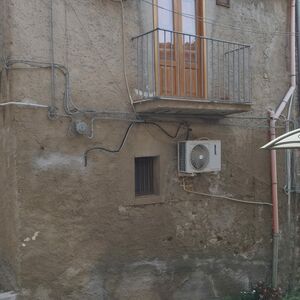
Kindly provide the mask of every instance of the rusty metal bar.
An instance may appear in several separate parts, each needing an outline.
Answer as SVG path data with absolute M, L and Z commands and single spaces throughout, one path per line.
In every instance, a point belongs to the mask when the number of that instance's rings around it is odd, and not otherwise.
M 170 33 L 170 57 L 171 63 L 170 61 L 171 69 L 171 95 L 173 96 L 175 95 L 174 90 L 174 60 L 173 62 L 174 58 L 175 44 L 174 45 L 173 33 Z
M 189 93 L 191 97 L 193 96 L 192 93 L 192 60 L 191 56 L 192 52 L 191 45 L 191 36 L 189 36 L 189 77 L 190 89 Z

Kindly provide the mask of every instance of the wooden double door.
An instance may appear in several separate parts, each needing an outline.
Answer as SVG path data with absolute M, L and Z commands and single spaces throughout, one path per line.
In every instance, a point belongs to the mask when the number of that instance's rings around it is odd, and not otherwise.
M 157 41 L 156 46 L 157 50 L 156 65 L 156 70 L 157 93 L 162 96 L 170 97 L 201 98 L 206 98 L 206 65 L 205 61 L 206 53 L 206 44 L 205 39 L 200 38 L 204 36 L 204 25 L 203 21 L 204 13 L 204 7 L 203 0 L 155 0 L 154 11 L 154 19 L 155 27 L 160 29 L 157 32 Z

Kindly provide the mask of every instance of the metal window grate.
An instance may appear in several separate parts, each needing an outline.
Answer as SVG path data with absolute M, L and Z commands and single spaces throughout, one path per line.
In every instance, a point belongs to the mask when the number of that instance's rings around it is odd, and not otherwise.
M 135 195 L 138 196 L 149 195 L 154 194 L 154 161 L 155 157 L 137 157 L 139 158 L 135 158 Z

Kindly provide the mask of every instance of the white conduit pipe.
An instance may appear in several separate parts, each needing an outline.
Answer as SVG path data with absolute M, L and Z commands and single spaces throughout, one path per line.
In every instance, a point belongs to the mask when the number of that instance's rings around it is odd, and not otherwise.
M 9 106 L 15 105 L 16 106 L 28 107 L 43 108 L 47 108 L 50 106 L 39 104 L 31 103 L 15 102 L 6 102 L 4 103 L 0 103 L 0 107 Z
M 291 78 L 290 87 L 284 98 L 282 100 L 276 111 L 269 111 L 270 115 L 270 140 L 276 139 L 276 132 L 275 128 L 276 122 L 281 115 L 286 106 L 289 102 L 295 91 L 296 87 L 296 50 L 295 45 L 296 41 L 295 32 L 295 14 L 296 10 L 295 5 L 295 0 L 290 0 L 290 24 L 291 28 L 290 43 L 290 73 Z M 273 287 L 277 287 L 278 283 L 278 264 L 279 242 L 279 221 L 278 202 L 278 198 L 277 167 L 277 163 L 276 150 L 271 150 L 271 170 L 272 192 L 273 214 L 273 251 L 272 274 L 272 283 Z

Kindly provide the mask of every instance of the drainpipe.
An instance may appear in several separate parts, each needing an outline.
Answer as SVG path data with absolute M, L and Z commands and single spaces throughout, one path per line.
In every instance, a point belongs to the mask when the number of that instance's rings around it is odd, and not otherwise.
M 273 227 L 273 248 L 272 271 L 272 286 L 277 288 L 278 278 L 278 263 L 279 241 L 279 221 L 278 204 L 278 200 L 277 167 L 277 163 L 276 150 L 271 150 L 271 178 L 272 186 L 271 184 L 272 194 L 272 201 L 273 205 L 272 209 Z M 269 111 L 270 115 L 270 140 L 274 140 L 276 137 L 276 133 L 275 128 L 276 124 L 276 120 L 274 117 L 275 114 L 274 111 Z
M 297 0 L 296 2 L 297 16 L 296 14 L 297 19 L 297 23 L 296 21 L 297 26 L 297 30 L 296 31 L 298 35 L 300 31 L 300 0 Z M 300 38 L 299 35 L 297 39 L 298 57 L 298 72 L 299 74 L 300 62 Z M 300 77 L 298 73 L 298 86 L 299 88 L 299 81 Z M 298 88 L 298 95 L 299 95 L 299 91 L 300 92 Z
M 275 111 L 269 111 L 270 117 L 270 140 L 274 140 L 276 137 L 276 122 L 282 113 L 294 94 L 296 87 L 296 65 L 295 61 L 296 57 L 295 42 L 295 0 L 290 0 L 290 22 L 291 28 L 290 33 L 290 64 L 291 78 L 290 87 L 288 91 Z M 272 184 L 273 222 L 273 250 L 272 273 L 272 286 L 277 288 L 278 282 L 278 263 L 279 241 L 280 234 L 279 231 L 279 223 L 278 200 L 278 194 L 277 171 L 277 163 L 276 150 L 271 150 L 271 180 Z
M 298 239 L 296 229 L 296 220 L 294 220 L 293 229 L 292 239 L 293 243 L 293 249 L 291 257 L 292 264 L 291 283 L 291 289 L 294 289 L 295 285 L 296 272 L 297 268 L 297 258 L 296 260 L 297 254 L 297 247 L 295 247 L 296 244 Z M 298 63 L 297 77 L 298 93 L 298 98 L 300 95 L 300 88 L 299 90 L 300 82 L 299 70 L 300 68 L 300 38 L 298 35 L 297 37 L 297 53 L 298 59 L 297 63 Z M 300 30 L 300 0 L 296 0 L 296 30 L 297 34 L 299 34 Z M 297 200 L 296 202 L 295 200 L 294 213 L 295 218 L 297 218 L 298 206 Z M 299 110 L 298 113 L 299 115 Z

